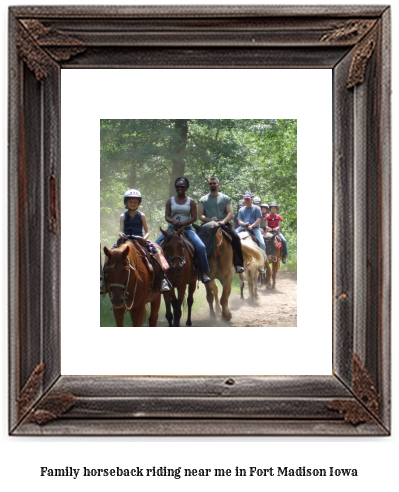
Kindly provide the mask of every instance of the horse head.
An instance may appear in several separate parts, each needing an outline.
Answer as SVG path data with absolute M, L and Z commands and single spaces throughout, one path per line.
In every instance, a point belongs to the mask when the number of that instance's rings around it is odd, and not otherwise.
M 165 257 L 171 265 L 175 274 L 180 276 L 183 272 L 183 269 L 186 263 L 185 252 L 182 239 L 181 237 L 184 232 L 184 227 L 183 227 L 176 231 L 164 231 L 161 227 L 160 229 L 165 238 L 164 239 L 164 244 L 163 248 Z
M 104 253 L 108 259 L 104 267 L 104 272 L 109 290 L 109 294 L 113 308 L 118 309 L 125 307 L 125 302 L 130 275 L 129 248 L 129 244 L 127 243 L 116 249 L 110 250 L 106 247 L 104 247 Z

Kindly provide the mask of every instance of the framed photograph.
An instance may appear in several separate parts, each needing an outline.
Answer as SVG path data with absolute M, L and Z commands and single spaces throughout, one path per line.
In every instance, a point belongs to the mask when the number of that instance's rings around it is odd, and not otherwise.
M 9 11 L 9 376 L 9 434 L 14 435 L 122 435 L 245 435 L 382 436 L 390 434 L 390 294 L 391 290 L 390 35 L 390 8 L 386 6 L 273 6 L 41 7 L 11 7 Z M 75 144 L 62 138 L 62 95 L 61 71 L 101 76 L 103 70 L 117 74 L 131 69 L 164 74 L 187 69 L 194 71 L 215 70 L 257 72 L 263 70 L 326 70 L 332 74 L 332 192 L 330 185 L 323 195 L 332 197 L 332 319 L 328 313 L 322 327 L 332 334 L 331 375 L 275 375 L 262 368 L 261 352 L 254 352 L 260 368 L 255 375 L 251 369 L 232 373 L 215 335 L 208 336 L 204 350 L 209 348 L 220 363 L 220 369 L 209 372 L 206 367 L 188 371 L 182 362 L 181 372 L 158 373 L 146 368 L 131 374 L 93 371 L 92 375 L 66 375 L 61 372 L 61 347 L 65 343 L 63 315 L 69 307 L 60 308 L 65 289 L 73 290 L 77 304 L 85 302 L 86 290 L 80 279 L 84 266 L 85 239 L 78 232 L 69 246 L 61 242 L 61 230 L 65 232 L 66 209 L 78 190 L 79 172 L 65 188 L 69 160 L 60 157 L 65 148 Z M 309 278 L 317 267 L 317 232 L 311 231 L 314 254 L 307 261 Z M 312 287 L 329 299 L 330 291 L 316 281 L 307 291 L 312 303 Z M 320 170 L 310 169 L 315 188 L 324 190 Z M 77 357 L 89 357 L 89 348 L 81 349 L 77 335 L 73 341 Z M 65 288 L 61 273 L 67 268 L 77 281 Z M 174 358 L 161 346 L 158 357 Z M 307 340 L 308 349 L 318 351 L 318 344 Z M 331 173 L 331 161 L 319 163 Z M 74 324 L 83 332 L 85 324 L 76 319 Z M 192 349 L 187 347 L 182 355 L 190 359 Z M 76 120 L 83 117 L 77 103 Z

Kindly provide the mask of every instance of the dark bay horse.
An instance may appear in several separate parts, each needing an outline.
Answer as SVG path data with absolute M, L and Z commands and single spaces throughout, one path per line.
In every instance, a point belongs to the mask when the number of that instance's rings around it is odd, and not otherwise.
M 266 273 L 266 287 L 270 289 L 270 288 L 275 289 L 276 285 L 276 278 L 279 268 L 282 257 L 281 250 L 281 243 L 279 243 L 274 234 L 270 233 L 267 233 L 265 241 L 266 245 L 266 252 L 268 256 L 269 262 L 265 263 Z M 270 252 L 269 247 L 270 245 L 267 244 L 267 239 L 271 241 L 272 245 L 272 249 Z M 273 240 L 271 236 L 274 236 Z M 272 284 L 270 283 L 272 279 Z
M 146 309 L 145 310 L 146 303 L 151 302 L 151 311 L 149 319 L 149 326 L 154 327 L 157 323 L 158 315 L 161 299 L 161 295 L 155 280 L 152 278 L 153 274 L 149 272 L 141 254 L 132 242 L 128 242 L 111 251 L 104 246 L 104 252 L 108 259 L 104 267 L 104 271 L 108 292 L 111 300 L 114 316 L 118 327 L 124 326 L 124 315 L 126 311 L 129 311 L 132 321 L 132 326 L 141 327 L 145 319 Z
M 195 224 L 193 226 L 209 252 L 209 245 L 216 241 L 216 245 L 212 253 L 208 256 L 208 260 L 210 268 L 210 277 L 212 281 L 206 284 L 207 300 L 209 305 L 211 318 L 215 318 L 215 312 L 213 306 L 213 301 L 215 301 L 215 307 L 217 311 L 221 310 L 222 316 L 226 321 L 230 320 L 232 316 L 228 306 L 228 301 L 231 291 L 231 286 L 234 274 L 233 259 L 233 251 L 231 243 L 223 236 L 219 225 L 215 222 L 208 222 L 201 227 Z M 222 294 L 219 300 L 218 292 L 218 288 L 214 279 L 218 279 L 222 285 Z
M 191 257 L 184 242 L 184 227 L 176 231 L 165 231 L 161 229 L 162 234 L 165 236 L 163 245 L 164 255 L 171 267 L 167 272 L 168 279 L 172 285 L 173 289 L 163 293 L 166 309 L 166 318 L 170 326 L 180 327 L 180 320 L 182 315 L 182 311 L 181 307 L 183 302 L 187 284 L 188 288 L 187 304 L 188 310 L 186 326 L 192 326 L 191 317 L 191 309 L 194 301 L 193 297 L 198 277 L 198 267 L 193 268 L 193 262 Z M 178 292 L 176 298 L 175 288 Z M 173 316 L 171 310 L 171 304 L 173 309 Z

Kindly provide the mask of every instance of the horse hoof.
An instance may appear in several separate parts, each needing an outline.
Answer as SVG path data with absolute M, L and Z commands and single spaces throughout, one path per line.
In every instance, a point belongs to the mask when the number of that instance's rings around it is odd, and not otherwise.
M 187 326 L 191 327 L 192 325 L 192 323 L 190 322 L 186 322 L 186 326 Z

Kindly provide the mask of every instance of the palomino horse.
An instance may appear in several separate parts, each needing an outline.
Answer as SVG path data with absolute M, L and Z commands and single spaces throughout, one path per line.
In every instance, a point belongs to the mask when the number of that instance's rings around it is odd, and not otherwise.
M 281 246 L 275 236 L 275 234 L 267 233 L 265 238 L 266 248 L 266 252 L 268 256 L 269 261 L 265 264 L 266 270 L 266 287 L 270 289 L 270 288 L 275 289 L 276 283 L 276 276 L 279 269 L 280 263 L 282 257 L 281 252 Z M 270 250 L 270 244 L 268 244 L 268 238 L 271 243 L 271 253 Z M 271 278 L 273 282 L 271 286 Z M 270 263 L 272 266 L 271 268 Z M 274 237 L 274 239 L 271 238 Z
M 114 316 L 118 327 L 124 326 L 124 315 L 126 311 L 129 311 L 132 321 L 132 326 L 141 327 L 145 319 L 146 310 L 145 307 L 147 302 L 151 302 L 151 310 L 149 320 L 149 326 L 154 327 L 157 323 L 158 315 L 161 299 L 161 295 L 158 288 L 151 288 L 152 283 L 157 287 L 155 277 L 151 283 L 152 275 L 148 270 L 141 254 L 131 242 L 127 242 L 112 251 L 104 246 L 104 252 L 108 259 L 104 267 L 104 271 L 108 292 L 111 300 Z
M 266 256 L 262 249 L 257 246 L 248 232 L 244 231 L 238 233 L 241 239 L 244 259 L 244 274 L 239 274 L 240 280 L 240 295 L 241 299 L 244 299 L 243 295 L 244 283 L 244 276 L 247 281 L 249 292 L 251 299 L 258 297 L 257 289 L 258 285 L 259 268 L 263 267 L 266 261 Z
M 212 221 L 200 226 L 193 224 L 193 226 L 206 247 L 208 254 L 208 260 L 210 268 L 210 277 L 212 281 L 206 284 L 207 300 L 209 305 L 211 318 L 215 318 L 215 312 L 213 306 L 214 299 L 216 310 L 222 312 L 222 316 L 226 321 L 230 320 L 232 316 L 228 306 L 228 301 L 231 291 L 231 286 L 234 274 L 233 261 L 233 250 L 231 245 L 222 234 L 220 227 L 217 223 Z M 218 279 L 222 285 L 222 295 L 219 300 L 218 294 L 218 290 L 215 279 Z M 216 246 L 214 245 L 216 239 Z
M 188 291 L 187 304 L 188 310 L 186 326 L 192 326 L 191 317 L 191 309 L 194 301 L 193 297 L 198 276 L 198 267 L 193 268 L 193 264 L 192 259 L 183 240 L 184 232 L 184 227 L 176 231 L 165 231 L 161 229 L 162 234 L 165 236 L 163 248 L 165 257 L 171 266 L 167 272 L 167 276 L 173 288 L 170 291 L 163 293 L 166 307 L 166 318 L 170 326 L 180 327 L 180 321 L 182 314 L 181 307 L 184 299 L 187 283 L 188 285 Z M 173 308 L 173 316 L 171 310 L 171 304 Z M 175 287 L 177 290 L 177 298 L 175 292 Z

